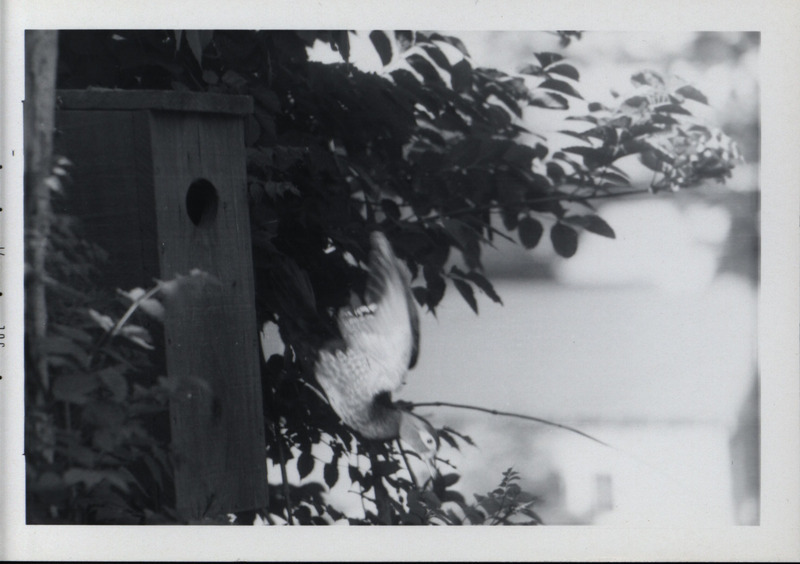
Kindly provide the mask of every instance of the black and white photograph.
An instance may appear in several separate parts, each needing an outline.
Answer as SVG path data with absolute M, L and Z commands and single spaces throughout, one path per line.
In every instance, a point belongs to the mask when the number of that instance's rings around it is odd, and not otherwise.
M 798 54 L 777 14 L 798 19 L 787 3 L 773 2 L 775 16 L 703 27 L 717 1 L 693 24 L 680 17 L 689 3 L 649 3 L 665 15 L 662 23 L 626 2 L 603 4 L 625 16 L 616 21 L 587 1 L 579 18 L 559 3 L 514 2 L 505 7 L 443 1 L 451 17 L 397 19 L 371 7 L 360 20 L 355 2 L 293 13 L 289 3 L 233 2 L 234 17 L 192 14 L 187 2 L 153 8 L 165 19 L 44 15 L 10 1 L 3 67 L 2 256 L 2 470 L 0 558 L 330 559 L 790 560 L 798 557 L 797 183 L 796 132 L 781 138 L 799 116 L 796 100 L 774 118 Z M 256 5 L 280 7 L 282 16 L 245 15 Z M 537 19 L 533 7 L 553 6 L 562 16 Z M 431 537 L 418 527 L 440 527 Z

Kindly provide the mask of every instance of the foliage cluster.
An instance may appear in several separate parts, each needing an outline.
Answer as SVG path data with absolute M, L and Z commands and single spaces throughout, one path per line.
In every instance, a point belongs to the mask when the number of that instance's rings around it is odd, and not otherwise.
M 421 489 L 406 469 L 405 454 L 391 444 L 367 444 L 339 422 L 300 361 L 334 311 L 364 289 L 369 231 L 381 228 L 412 274 L 414 299 L 433 314 L 450 286 L 478 313 L 477 292 L 503 303 L 482 270 L 482 247 L 498 237 L 516 240 L 530 250 L 547 235 L 561 257 L 575 255 L 581 230 L 612 238 L 615 232 L 594 210 L 593 199 L 692 186 L 707 178 L 725 179 L 739 155 L 727 136 L 692 119 L 689 106 L 707 100 L 690 84 L 671 89 L 653 72 L 633 76 L 634 91 L 612 108 L 584 102 L 578 90 L 579 70 L 556 52 L 534 53 L 530 64 L 513 74 L 474 66 L 467 48 L 458 38 L 437 33 L 372 31 L 368 36 L 384 67 L 380 73 L 363 72 L 349 62 L 351 33 L 344 31 L 65 31 L 60 34 L 58 88 L 170 89 L 250 95 L 256 111 L 246 118 L 245 135 L 259 323 L 277 323 L 287 349 L 266 360 L 262 370 L 268 458 L 284 469 L 284 488 L 270 488 L 270 508 L 263 515 L 301 523 L 325 523 L 345 517 L 325 502 L 320 483 L 291 488 L 285 480 L 285 465 L 293 463 L 302 477 L 310 475 L 318 461 L 311 453 L 314 445 L 327 445 L 332 457 L 323 463 L 323 480 L 330 487 L 347 478 L 370 503 L 364 523 L 478 523 L 539 522 L 511 469 L 497 489 L 470 506 L 452 487 L 458 476 L 449 474 L 429 490 Z M 115 495 L 141 490 L 140 515 L 170 518 L 169 466 L 165 446 L 142 426 L 149 408 L 163 414 L 170 387 L 154 378 L 153 359 L 120 341 L 95 357 L 85 296 L 52 313 L 68 339 L 54 343 L 51 356 L 64 371 L 40 407 L 29 411 L 32 438 L 30 492 L 63 492 L 62 484 Z M 570 118 L 585 129 L 568 131 L 577 144 L 552 153 L 545 138 L 530 129 L 525 118 L 532 109 L 566 110 L 577 104 L 584 114 Z M 617 161 L 635 156 L 655 174 L 650 188 L 634 188 Z M 308 49 L 321 43 L 340 53 L 343 62 L 327 65 L 309 60 Z M 52 264 L 56 273 L 93 262 L 85 256 Z M 53 433 L 63 432 L 57 457 L 43 447 Z M 442 429 L 441 438 L 453 447 L 470 439 Z M 53 243 L 53 261 L 59 260 L 58 245 L 79 248 L 75 238 Z M 66 443 L 77 433 L 84 433 L 80 451 Z M 126 522 L 124 514 L 98 516 L 98 520 Z M 87 515 L 58 515 L 62 518 L 87 523 Z M 581 34 L 561 32 L 563 45 Z M 155 490 L 141 483 L 143 474 L 159 486 Z M 368 460 L 366 472 L 353 460 Z M 138 463 L 143 473 L 130 474 Z M 339 469 L 347 461 L 347 477 Z
M 26 428 L 27 520 L 32 523 L 109 523 L 132 524 L 174 521 L 174 492 L 168 437 L 159 431 L 168 425 L 169 383 L 154 370 L 158 360 L 142 337 L 159 330 L 157 324 L 148 329 L 130 323 L 114 342 L 108 342 L 108 332 L 92 318 L 109 319 L 96 311 L 119 312 L 125 301 L 107 288 L 98 288 L 94 282 L 106 256 L 102 248 L 82 238 L 75 218 L 51 211 L 45 281 L 48 291 L 48 335 L 34 343 L 28 319 L 26 341 Z M 62 157 L 47 180 L 58 208 L 58 200 L 66 196 L 67 162 Z M 47 360 L 49 381 L 40 379 L 30 363 L 33 346 Z M 40 275 L 31 271 L 26 277 Z

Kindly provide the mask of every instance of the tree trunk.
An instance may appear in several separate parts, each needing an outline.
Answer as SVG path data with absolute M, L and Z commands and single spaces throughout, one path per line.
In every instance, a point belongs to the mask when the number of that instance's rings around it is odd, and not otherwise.
M 51 223 L 50 188 L 45 181 L 52 171 L 57 51 L 57 31 L 27 31 L 25 38 L 26 76 L 24 109 L 25 183 L 25 211 L 27 234 L 26 263 L 30 270 L 29 284 L 26 292 L 27 306 L 26 322 L 29 327 L 35 371 L 44 391 L 49 389 L 50 384 L 46 357 L 40 353 L 41 343 L 47 332 L 47 314 L 45 284 L 45 264 Z

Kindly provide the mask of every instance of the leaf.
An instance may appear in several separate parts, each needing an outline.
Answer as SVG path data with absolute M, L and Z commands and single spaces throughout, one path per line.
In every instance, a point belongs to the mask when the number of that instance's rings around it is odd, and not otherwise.
M 476 446 L 473 440 L 468 436 L 458 432 L 453 429 L 449 427 L 445 427 L 443 430 L 451 434 L 459 437 L 468 444 L 472 446 Z
M 473 288 L 466 282 L 462 280 L 457 279 L 453 279 L 453 282 L 456 288 L 474 312 L 478 315 L 478 307 L 477 302 L 475 298 Z
M 466 517 L 467 517 L 472 524 L 477 525 L 484 523 L 485 519 L 486 519 L 485 515 L 475 508 L 467 506 L 462 508 Z
M 222 82 L 238 93 L 246 90 L 248 86 L 248 83 L 246 79 L 238 73 L 230 69 L 225 72 L 221 78 Z
M 118 334 L 126 338 L 132 342 L 148 350 L 153 350 L 152 339 L 149 332 L 143 327 L 131 324 L 127 324 L 121 328 Z
M 607 222 L 597 215 L 587 215 L 582 217 L 585 219 L 583 226 L 586 230 L 602 236 L 614 239 L 615 237 L 615 232 Z
M 455 473 L 451 473 L 442 476 L 443 484 L 444 482 L 445 487 L 449 487 L 455 484 L 460 480 L 461 476 Z
M 490 515 L 494 514 L 501 509 L 501 504 L 492 497 L 478 496 L 478 494 L 473 494 L 478 500 L 479 505 Z
M 415 299 L 420 306 L 426 304 L 428 293 L 427 288 L 419 286 L 414 286 L 412 289 L 412 293 Z
M 89 333 L 79 328 L 49 322 L 49 326 L 62 335 L 73 341 L 81 343 L 91 346 L 93 339 Z
M 542 224 L 537 220 L 528 216 L 521 220 L 518 227 L 518 235 L 523 246 L 527 249 L 535 248 L 538 244 L 544 231 Z
M 442 496 L 442 501 L 447 502 L 454 502 L 462 506 L 465 502 L 465 499 L 462 494 L 457 491 L 451 490 L 446 490 Z
M 157 460 L 152 456 L 145 453 L 141 457 L 148 469 L 154 481 L 158 486 L 159 490 L 164 488 L 165 477 L 164 472 L 158 464 Z
M 443 223 L 447 234 L 462 252 L 465 261 L 469 269 L 475 269 L 481 267 L 480 259 L 481 251 L 479 240 L 480 236 L 472 226 L 463 221 L 452 218 L 444 218 Z
M 527 516 L 532 518 L 537 524 L 542 524 L 543 522 L 540 516 L 535 512 L 532 509 L 525 507 L 520 508 L 520 512 Z
M 400 209 L 396 202 L 392 200 L 388 199 L 382 199 L 380 203 L 383 213 L 389 218 L 396 221 L 400 219 Z
M 65 374 L 57 378 L 53 383 L 52 392 L 55 399 L 77 404 L 85 404 L 89 399 L 89 395 L 93 393 L 98 388 L 100 383 L 94 375 L 84 374 Z
M 572 137 L 580 140 L 586 142 L 590 142 L 586 138 L 584 133 L 581 133 L 569 130 L 559 130 L 558 133 Z M 584 117 L 571 117 L 575 120 L 587 121 Z
M 119 426 L 125 423 L 126 415 L 126 409 L 124 405 L 107 401 L 93 401 L 84 407 L 83 416 L 83 422 L 89 424 L 104 428 L 111 428 Z
M 202 72 L 202 77 L 205 82 L 210 85 L 214 85 L 218 83 L 219 77 L 217 73 L 211 70 L 207 69 Z
M 372 466 L 373 473 L 380 476 L 388 476 L 397 472 L 400 468 L 400 464 L 398 461 L 391 459 L 387 460 L 381 460 L 374 464 Z
M 551 241 L 556 252 L 564 258 L 568 258 L 574 255 L 577 249 L 578 241 L 578 235 L 575 230 L 561 222 L 558 222 L 552 226 L 550 233 Z
M 61 193 L 63 189 L 61 180 L 56 176 L 52 175 L 45 178 L 42 182 L 46 185 L 52 190 L 57 193 Z
M 582 99 L 582 97 L 572 85 L 564 81 L 556 79 L 549 78 L 537 86 L 541 89 L 543 88 L 557 91 L 567 95 Z
M 424 490 L 421 495 L 425 503 L 428 507 L 437 508 L 441 507 L 441 501 L 436 494 L 432 491 L 428 490 Z
M 645 96 L 635 95 L 629 98 L 624 101 L 624 105 L 633 108 L 638 108 L 643 105 L 648 104 L 648 100 Z
M 507 206 L 511 209 L 514 204 L 518 204 L 523 198 L 525 193 L 526 184 L 515 176 L 508 174 L 497 179 L 497 195 L 498 203 Z
M 607 126 L 601 126 L 595 127 L 583 132 L 584 136 L 598 139 L 603 142 L 606 146 L 618 144 L 619 136 L 615 127 L 605 125 Z
M 457 443 L 453 437 L 445 430 L 441 429 L 436 432 L 438 437 L 449 445 L 457 450 L 460 450 Z
M 115 401 L 121 402 L 126 398 L 128 390 L 126 378 L 121 374 L 121 367 L 116 366 L 112 366 L 104 369 L 97 373 L 97 375 L 103 383 L 111 392 Z
M 441 83 L 442 79 L 438 72 L 435 68 L 426 58 L 421 55 L 415 53 L 410 55 L 406 58 L 407 62 L 421 75 L 426 83 Z
M 451 85 L 454 91 L 461 93 L 468 91 L 472 88 L 473 80 L 473 69 L 469 62 L 465 58 L 451 67 L 450 71 L 451 77 Z
M 401 523 L 405 525 L 412 525 L 412 526 L 424 524 L 423 517 L 415 513 L 411 513 L 405 514 L 405 513 L 400 515 Z M 377 517 L 373 517 L 372 521 L 377 521 Z M 370 515 L 369 511 L 366 515 Z
M 503 160 L 508 162 L 523 170 L 527 170 L 531 168 L 533 161 L 537 154 L 537 149 L 528 145 L 512 143 L 502 156 Z
M 427 45 L 422 48 L 434 62 L 441 68 L 445 70 L 449 70 L 451 68 L 451 64 L 443 52 L 438 47 L 434 46 L 427 46 Z
M 646 70 L 636 73 L 631 76 L 631 81 L 636 87 L 647 85 L 656 88 L 663 88 L 665 83 L 662 77 L 654 71 Z
M 512 231 L 517 228 L 519 219 L 519 211 L 517 206 L 509 206 L 501 209 L 501 216 L 505 230 Z
M 482 290 L 486 295 L 496 303 L 503 304 L 502 300 L 494 289 L 492 284 L 481 274 L 475 271 L 472 271 L 466 274 L 466 277 Z
M 202 57 L 204 45 L 200 36 L 200 32 L 196 30 L 187 30 L 185 34 L 186 39 L 193 55 L 198 64 L 202 64 Z
M 251 93 L 256 102 L 262 106 L 271 114 L 276 114 L 280 112 L 281 108 L 281 103 L 275 91 L 268 88 L 263 84 L 259 84 L 252 88 Z
M 549 73 L 553 73 L 561 75 L 577 81 L 580 77 L 579 73 L 577 69 L 571 65 L 565 64 L 560 64 L 553 66 L 549 67 L 546 72 Z
M 384 66 L 388 65 L 392 58 L 392 49 L 391 42 L 387 36 L 383 31 L 375 30 L 370 33 L 369 37 L 373 44 Z
M 349 32 L 346 30 L 339 30 L 335 31 L 331 31 L 332 35 L 331 46 L 341 54 L 345 62 L 349 62 L 350 51 Z
M 58 355 L 67 356 L 75 360 L 82 366 L 86 366 L 89 359 L 88 353 L 78 344 L 73 340 L 66 337 L 53 336 L 41 339 L 41 353 L 46 356 L 53 355 Z
M 565 176 L 565 172 L 563 168 L 558 163 L 552 162 L 548 162 L 546 165 L 546 170 L 547 174 L 555 183 L 559 183 L 563 180 Z
M 312 471 L 314 467 L 315 461 L 309 449 L 302 452 L 299 456 L 296 463 L 299 474 L 301 479 L 309 475 Z
M 363 474 L 362 474 L 357 466 L 352 465 L 348 465 L 348 472 L 351 482 L 356 483 L 360 483 L 364 478 Z
M 659 173 L 662 169 L 662 165 L 667 161 L 660 152 L 648 149 L 649 150 L 643 150 L 640 155 L 640 160 L 644 166 Z
M 92 436 L 92 447 L 102 452 L 114 452 L 122 442 L 122 436 L 117 428 L 110 428 L 102 427 L 97 429 L 96 429 Z
M 113 471 L 104 471 L 75 468 L 71 468 L 64 473 L 64 481 L 71 486 L 82 482 L 88 489 L 91 489 L 102 481 L 105 480 L 127 493 L 129 490 L 127 483 Z
M 543 91 L 535 90 L 529 100 L 532 105 L 539 107 L 550 109 L 568 109 L 569 105 L 568 100 L 559 94 Z
M 563 151 L 579 155 L 583 157 L 584 163 L 588 168 L 592 169 L 607 163 L 608 158 L 606 152 L 603 148 L 599 148 L 580 146 L 563 147 Z
M 522 117 L 522 112 L 517 99 L 524 99 L 529 94 L 529 90 L 523 85 L 520 87 L 521 93 L 514 92 L 508 82 L 506 84 L 506 88 L 495 87 L 493 84 L 487 85 L 487 90 L 496 96 L 508 110 L 518 117 Z
M 691 112 L 686 109 L 682 106 L 677 104 L 669 104 L 665 105 L 661 105 L 655 108 L 655 111 L 665 113 L 671 113 L 683 115 L 692 115 Z
M 338 466 L 335 462 L 324 464 L 323 472 L 323 476 L 326 484 L 330 487 L 334 486 L 338 480 L 339 476 L 339 471 Z
M 597 174 L 597 177 L 602 179 L 607 182 L 619 186 L 630 186 L 630 180 L 625 174 L 608 170 L 606 170 Z
M 423 273 L 426 283 L 427 289 L 427 293 L 426 297 L 428 306 L 432 308 L 439 304 L 445 292 L 445 282 L 438 269 L 425 265 L 423 269 Z
M 563 56 L 557 53 L 549 52 L 543 52 L 539 53 L 533 53 L 543 67 L 547 67 L 552 64 L 557 62 L 563 60 Z
M 677 89 L 676 92 L 686 98 L 691 99 L 706 105 L 708 104 L 708 100 L 706 96 L 696 88 L 690 85 L 686 85 Z
M 311 513 L 310 508 L 304 505 L 301 505 L 294 508 L 292 512 L 295 519 L 302 525 L 311 523 Z
M 543 74 L 543 70 L 541 66 L 533 64 L 528 64 L 520 68 L 518 72 L 522 74 L 534 76 L 539 76 Z
M 436 40 L 443 41 L 451 45 L 456 48 L 466 57 L 471 57 L 466 47 L 460 39 L 456 37 L 450 36 L 443 36 L 435 32 L 430 38 L 432 40 Z

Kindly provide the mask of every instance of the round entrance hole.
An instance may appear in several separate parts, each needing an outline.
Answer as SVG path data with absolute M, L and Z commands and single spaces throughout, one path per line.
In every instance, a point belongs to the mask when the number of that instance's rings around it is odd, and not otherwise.
M 216 216 L 219 198 L 216 190 L 212 183 L 205 179 L 197 179 L 190 185 L 186 195 L 186 208 L 187 214 L 194 225 L 201 227 L 206 226 L 212 223 Z

